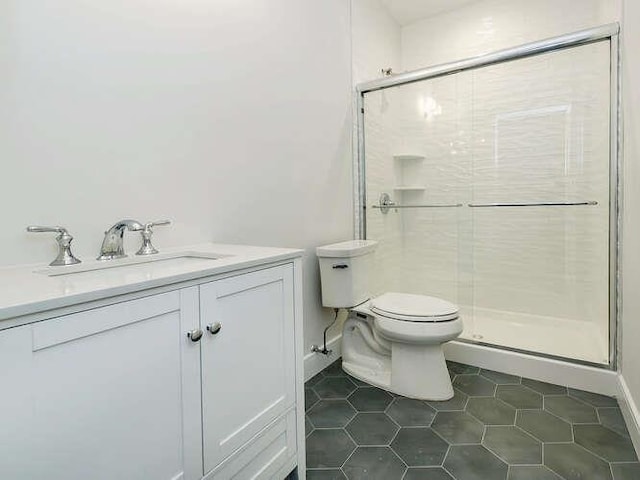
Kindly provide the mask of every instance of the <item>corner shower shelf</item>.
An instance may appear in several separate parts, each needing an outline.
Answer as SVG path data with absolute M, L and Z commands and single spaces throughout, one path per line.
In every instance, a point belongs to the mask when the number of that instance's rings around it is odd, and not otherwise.
M 402 186 L 397 186 L 393 187 L 394 192 L 395 191 L 423 191 L 427 188 L 425 186 L 417 185 L 400 185 Z
M 424 155 L 414 154 L 395 154 L 397 155 L 393 155 L 393 158 L 397 160 L 422 160 L 426 159 Z

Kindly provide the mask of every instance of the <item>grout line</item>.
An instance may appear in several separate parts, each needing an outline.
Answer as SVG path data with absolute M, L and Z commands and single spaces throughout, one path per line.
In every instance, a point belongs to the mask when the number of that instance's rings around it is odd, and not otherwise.
M 400 460 L 405 466 L 405 468 L 409 468 L 409 466 L 404 460 L 395 450 L 390 444 L 388 447 L 396 457 L 398 457 Z
M 448 456 L 451 449 L 451 444 L 448 444 L 447 449 L 444 456 L 440 466 L 443 468 L 444 468 L 444 464 L 446 460 L 447 456 Z

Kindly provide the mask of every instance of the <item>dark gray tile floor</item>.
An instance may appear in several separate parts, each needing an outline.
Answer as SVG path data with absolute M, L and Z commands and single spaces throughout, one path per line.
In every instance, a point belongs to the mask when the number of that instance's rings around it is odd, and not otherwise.
M 448 366 L 455 390 L 454 398 L 445 402 L 423 402 L 394 395 L 350 377 L 343 372 L 339 360 L 306 383 L 307 479 L 315 480 L 640 480 L 640 467 L 616 399 L 451 362 Z

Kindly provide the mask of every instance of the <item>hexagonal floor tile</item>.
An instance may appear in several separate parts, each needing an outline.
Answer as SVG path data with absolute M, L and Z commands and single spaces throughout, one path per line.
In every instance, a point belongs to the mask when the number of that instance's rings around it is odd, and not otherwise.
M 575 442 L 593 453 L 610 462 L 630 462 L 637 461 L 637 457 L 633 446 L 629 438 L 620 435 L 600 425 L 573 425 Z
M 401 479 L 406 469 L 405 465 L 395 454 L 389 447 L 359 447 L 356 451 L 343 466 L 343 470 L 349 480 L 380 480 Z
M 629 433 L 620 409 L 616 407 L 610 408 L 597 408 L 597 414 L 599 418 L 602 425 L 620 434 L 628 437 Z
M 391 448 L 400 456 L 408 466 L 432 466 L 441 465 L 447 451 L 450 446 L 429 428 L 419 428 L 402 428 L 391 444 Z
M 557 417 L 541 410 L 521 410 L 517 412 L 516 425 L 543 442 L 571 442 L 573 439 L 571 425 Z
M 611 467 L 614 479 L 615 480 L 635 480 L 640 479 L 640 463 L 627 463 L 623 464 L 612 464 Z
M 333 428 L 344 427 L 357 413 L 350 403 L 345 400 L 321 400 L 309 410 L 307 414 L 313 425 L 317 428 Z
M 563 444 L 544 444 L 544 464 L 550 469 L 566 480 L 612 480 L 609 464 L 577 445 L 572 443 L 565 443 Z
M 496 397 L 517 409 L 540 409 L 543 405 L 542 396 L 539 394 L 521 385 L 498 385 L 496 393 Z
M 305 388 L 304 390 L 305 396 L 305 411 L 307 411 L 312 407 L 319 401 L 319 397 L 318 396 L 313 390 L 309 388 Z
M 397 423 L 402 426 L 429 426 L 436 414 L 435 410 L 423 402 L 418 400 L 399 397 L 395 399 L 386 411 L 387 415 L 393 419 Z
M 438 412 L 432 424 L 432 428 L 440 435 L 449 442 L 453 444 L 462 443 L 480 443 L 484 429 L 484 426 L 476 419 L 465 412 Z
M 482 444 L 486 447 L 500 458 L 506 461 L 511 465 L 534 465 L 542 463 L 542 444 L 537 440 L 518 428 L 511 426 L 491 426 L 487 428 Z
M 358 389 L 349 396 L 348 400 L 358 411 L 363 412 L 375 412 L 373 411 L 383 412 L 392 401 L 394 397 L 385 391 L 375 387 L 358 387 Z
M 455 411 L 464 410 L 466 406 L 469 397 L 462 392 L 454 388 L 454 395 L 451 399 L 444 401 L 427 401 L 426 403 L 432 407 L 436 410 L 441 411 Z
M 324 376 L 322 372 L 321 372 L 316 375 L 307 381 L 305 383 L 305 387 L 312 387 L 316 385 L 318 383 L 324 378 Z
M 597 394 L 580 390 L 569 388 L 568 391 L 569 395 L 580 400 L 589 404 L 595 407 L 617 407 L 618 405 L 617 401 L 615 398 Z
M 500 372 L 489 370 L 483 369 L 480 371 L 480 375 L 492 381 L 497 384 L 520 384 L 521 380 L 521 377 Z
M 444 463 L 444 468 L 454 476 L 458 480 L 506 480 L 508 468 L 506 464 L 499 459 L 484 447 L 480 445 L 465 445 L 463 446 L 452 446 L 448 453 Z
M 459 363 L 451 361 L 447 361 L 446 363 L 449 371 L 455 375 L 464 374 L 477 374 L 481 370 L 477 367 Z
M 319 396 L 321 398 L 327 399 L 336 398 L 346 398 L 358 387 L 346 377 L 325 377 L 314 386 L 315 391 Z
M 546 395 L 560 395 L 567 394 L 567 389 L 566 387 L 530 379 L 522 378 L 521 383 L 527 387 L 541 394 Z
M 306 476 L 307 480 L 347 480 L 347 478 L 340 469 L 331 469 L 329 470 L 306 470 Z
M 445 470 L 440 467 L 425 467 L 419 468 L 413 467 L 408 469 L 405 475 L 402 480 L 454 480 Z
M 357 386 L 373 386 L 365 382 L 350 375 L 347 375 L 348 378 Z
M 566 396 L 546 396 L 544 400 L 544 409 L 553 414 L 563 419 L 573 423 L 597 423 L 598 419 L 594 408 L 576 399 Z
M 338 359 L 330 365 L 321 372 L 326 376 L 347 376 L 347 374 L 343 371 L 342 366 L 342 359 Z
M 511 466 L 509 470 L 508 480 L 562 480 L 560 477 L 544 466 Z
M 515 420 L 516 412 L 514 408 L 498 399 L 491 397 L 471 397 L 465 410 L 486 425 L 513 425 Z
M 457 375 L 453 383 L 453 385 L 458 389 L 470 396 L 493 396 L 496 388 L 496 384 L 486 378 L 476 375 Z
M 315 430 L 306 438 L 306 459 L 308 468 L 339 468 L 351 454 L 355 450 L 356 446 L 343 429 L 327 429 L 323 430 Z
M 309 421 L 308 417 L 305 417 L 305 436 L 309 434 L 314 428 L 310 421 Z
M 372 445 L 379 446 L 388 445 L 394 437 L 399 429 L 397 425 L 383 413 L 358 413 L 356 417 L 347 425 L 346 429 L 358 445 Z

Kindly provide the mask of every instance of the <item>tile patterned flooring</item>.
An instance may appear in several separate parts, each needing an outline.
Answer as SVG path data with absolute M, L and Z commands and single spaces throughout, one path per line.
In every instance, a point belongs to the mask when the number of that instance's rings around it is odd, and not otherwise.
M 305 384 L 307 451 L 307 479 L 312 480 L 640 480 L 640 467 L 616 399 L 451 362 L 448 365 L 456 395 L 446 402 L 424 402 L 393 395 L 344 374 L 339 359 Z

